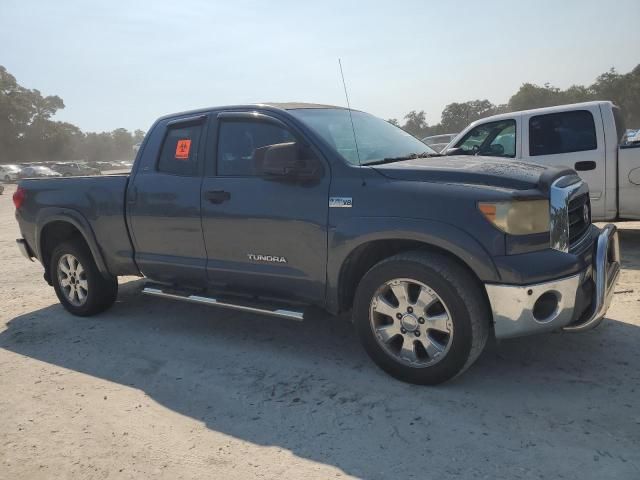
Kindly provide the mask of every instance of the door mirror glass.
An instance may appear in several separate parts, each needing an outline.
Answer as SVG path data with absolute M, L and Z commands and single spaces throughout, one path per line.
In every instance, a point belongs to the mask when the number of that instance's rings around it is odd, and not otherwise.
M 255 169 L 263 175 L 275 179 L 288 179 L 296 181 L 309 181 L 321 178 L 321 164 L 307 149 L 302 147 L 296 142 L 289 142 L 266 146 L 256 149 L 254 155 Z

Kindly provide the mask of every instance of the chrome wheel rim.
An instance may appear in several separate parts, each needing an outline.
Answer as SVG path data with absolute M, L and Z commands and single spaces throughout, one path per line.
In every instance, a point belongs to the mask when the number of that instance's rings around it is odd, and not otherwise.
M 434 365 L 445 357 L 451 346 L 454 332 L 452 319 L 449 309 L 442 299 L 433 289 L 421 282 L 411 279 L 402 278 L 390 280 L 379 287 L 373 296 L 370 306 L 370 323 L 375 339 L 382 348 L 397 361 L 412 367 L 425 367 Z
M 84 268 L 75 256 L 70 254 L 65 254 L 60 257 L 57 268 L 57 274 L 60 288 L 66 299 L 74 306 L 82 306 L 86 301 L 88 293 L 88 284 Z

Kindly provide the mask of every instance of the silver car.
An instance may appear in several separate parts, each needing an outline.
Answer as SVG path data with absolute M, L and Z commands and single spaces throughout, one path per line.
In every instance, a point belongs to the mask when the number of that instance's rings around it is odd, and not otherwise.
M 61 177 L 62 175 L 45 166 L 36 165 L 24 167 L 20 173 L 19 177 L 22 178 L 48 177 Z
M 84 163 L 78 162 L 62 162 L 51 165 L 51 169 L 59 173 L 64 176 L 76 176 L 97 175 L 101 174 L 100 170 L 96 168 L 90 166 Z
M 12 165 L 8 164 L 9 165 L 0 165 L 0 178 L 5 182 L 9 182 L 17 180 L 21 171 L 20 167 L 16 165 Z
M 422 142 L 426 144 L 439 153 L 459 134 L 455 133 L 452 133 L 450 134 L 444 134 L 426 137 L 422 139 Z

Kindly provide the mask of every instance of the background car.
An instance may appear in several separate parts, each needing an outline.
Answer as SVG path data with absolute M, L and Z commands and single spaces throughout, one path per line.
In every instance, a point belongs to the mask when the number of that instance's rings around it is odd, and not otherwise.
M 422 139 L 422 142 L 426 144 L 436 151 L 440 153 L 457 135 L 457 133 L 453 133 L 449 134 L 444 134 L 426 137 Z
M 64 176 L 100 175 L 101 171 L 97 168 L 91 167 L 85 163 L 79 162 L 62 162 L 51 165 L 51 169 L 59 173 Z
M 6 182 L 14 181 L 18 179 L 21 169 L 18 165 L 12 165 L 0 165 L 0 179 Z
M 19 176 L 21 178 L 48 177 L 61 177 L 62 175 L 45 166 L 34 165 L 36 166 L 28 166 L 22 169 Z

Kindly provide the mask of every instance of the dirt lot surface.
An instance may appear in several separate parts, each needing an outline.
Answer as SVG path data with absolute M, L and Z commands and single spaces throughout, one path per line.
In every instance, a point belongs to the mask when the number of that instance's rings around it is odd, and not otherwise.
M 620 223 L 624 270 L 608 317 L 598 329 L 584 334 L 553 334 L 501 342 L 488 348 L 475 365 L 457 380 L 436 388 L 410 386 L 391 379 L 373 365 L 359 346 L 349 323 L 317 312 L 301 323 L 227 311 L 141 296 L 139 279 L 122 279 L 118 302 L 111 310 L 95 318 L 76 318 L 65 312 L 42 278 L 42 267 L 21 257 L 13 242 L 18 235 L 9 186 L 0 201 L 0 479 L 124 478 L 319 479 L 349 476 L 376 479 L 425 478 L 515 478 L 640 479 L 640 223 Z

